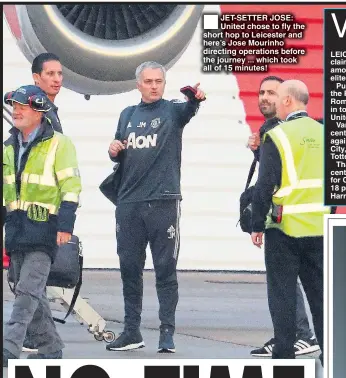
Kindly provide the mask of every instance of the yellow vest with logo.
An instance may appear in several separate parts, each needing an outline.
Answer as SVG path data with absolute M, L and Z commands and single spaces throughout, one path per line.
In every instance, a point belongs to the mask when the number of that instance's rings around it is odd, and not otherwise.
M 21 184 L 20 193 L 17 193 L 15 178 L 16 174 L 15 169 L 15 160 L 13 145 L 3 146 L 3 203 L 8 213 L 17 210 L 27 211 L 31 204 L 38 205 L 48 210 L 49 214 L 53 215 L 57 215 L 61 202 L 64 201 L 74 202 L 79 204 L 79 197 L 81 190 L 81 181 L 78 168 L 75 148 L 71 140 L 67 137 L 59 133 L 54 133 L 53 137 L 42 141 L 32 148 L 29 154 L 27 162 L 21 176 Z
M 330 207 L 323 206 L 324 201 L 323 196 L 323 167 L 324 163 L 323 154 L 323 127 L 316 121 L 308 117 L 303 117 L 291 121 L 285 122 L 277 126 L 265 134 L 264 139 L 268 134 L 279 151 L 282 163 L 281 186 L 275 189 L 272 200 L 275 205 L 283 206 L 281 223 L 275 223 L 269 215 L 267 222 L 266 228 L 278 228 L 290 237 L 298 237 L 323 236 L 323 224 L 324 214 L 330 213 Z

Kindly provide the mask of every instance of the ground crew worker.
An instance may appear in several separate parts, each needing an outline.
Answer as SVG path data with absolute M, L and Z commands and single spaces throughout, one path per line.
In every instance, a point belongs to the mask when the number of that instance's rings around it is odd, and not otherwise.
M 48 53 L 42 53 L 34 58 L 31 69 L 33 78 L 36 86 L 40 87 L 46 94 L 48 98 L 48 103 L 51 109 L 45 113 L 45 117 L 49 118 L 52 127 L 56 131 L 63 133 L 62 126 L 58 114 L 58 108 L 54 103 L 56 97 L 60 91 L 62 84 L 63 77 L 62 70 L 62 66 L 59 59 L 55 54 L 46 52 Z M 23 344 L 23 351 L 37 351 L 37 347 L 32 341 L 29 334 L 27 334 Z
M 300 278 L 310 306 L 315 331 L 322 353 L 320 357 L 322 363 L 323 347 L 323 215 L 330 212 L 331 208 L 323 206 L 323 130 L 318 122 L 307 116 L 306 107 L 309 98 L 308 89 L 303 82 L 295 80 L 287 80 L 278 87 L 277 116 L 284 122 L 265 134 L 262 149 L 258 180 L 254 189 L 253 211 L 257 216 L 253 223 L 253 232 L 251 236 L 254 245 L 261 247 L 265 230 L 265 261 L 267 276 L 267 283 L 272 293 L 272 299 L 269 305 L 274 327 L 275 342 L 272 353 L 272 358 L 295 358 L 294 345 L 296 338 L 296 292 L 297 278 Z M 265 226 L 265 220 L 272 204 L 271 214 Z
M 116 214 L 117 250 L 119 257 L 125 307 L 124 331 L 114 342 L 107 345 L 107 349 L 114 351 L 134 349 L 143 347 L 144 343 L 140 330 L 143 290 L 143 270 L 145 263 L 147 243 L 150 244 L 156 276 L 156 286 L 159 302 L 160 334 L 158 352 L 163 353 L 175 352 L 173 337 L 175 329 L 175 313 L 178 300 L 178 286 L 176 268 L 179 253 L 180 237 L 179 227 L 181 194 L 180 181 L 182 135 L 184 127 L 197 112 L 200 100 L 204 99 L 204 92 L 195 86 L 196 95 L 186 102 L 175 100 L 169 101 L 162 98 L 165 87 L 165 67 L 154 62 L 145 62 L 136 69 L 137 87 L 142 96 L 141 102 L 135 106 L 128 107 L 121 113 L 115 138 L 108 149 L 112 160 L 120 162 L 122 179 L 119 187 Z
M 260 159 L 260 144 L 264 134 L 282 122 L 276 116 L 276 103 L 278 96 L 278 88 L 284 79 L 274 76 L 266 76 L 261 82 L 259 92 L 258 103 L 259 109 L 265 119 L 264 123 L 261 127 L 258 133 L 254 133 L 249 137 L 248 146 L 252 150 L 258 162 Z M 305 306 L 303 294 L 299 283 L 297 283 L 297 291 L 296 326 L 296 341 L 294 345 L 295 354 L 298 355 L 308 354 L 320 350 L 316 338 L 311 330 Z M 273 337 L 262 346 L 251 351 L 251 356 L 262 357 L 271 357 L 273 347 L 275 343 L 275 338 Z M 271 302 L 271 294 L 270 287 L 268 287 L 268 302 Z M 253 213 L 253 217 L 263 216 L 260 214 Z
M 63 343 L 57 332 L 45 292 L 45 288 L 50 268 L 59 246 L 70 241 L 73 232 L 81 187 L 75 148 L 70 139 L 62 134 L 55 132 L 44 115 L 50 108 L 46 94 L 38 86 L 27 85 L 19 88 L 15 91 L 5 95 L 5 102 L 13 106 L 13 119 L 14 127 L 10 130 L 11 136 L 4 144 L 3 159 L 3 195 L 6 208 L 5 229 L 5 243 L 6 253 L 10 256 L 14 271 L 15 297 L 11 316 L 4 329 L 3 358 L 3 366 L 7 366 L 8 359 L 19 358 L 25 336 L 28 328 L 30 336 L 38 347 L 38 354 L 29 355 L 28 358 L 45 359 L 62 358 Z
M 50 110 L 44 113 L 45 117 L 49 118 L 50 123 L 54 130 L 63 133 L 61 123 L 58 114 L 58 108 L 54 103 L 56 97 L 60 91 L 62 84 L 63 77 L 62 70 L 62 66 L 58 57 L 52 53 L 41 53 L 33 59 L 31 70 L 35 85 L 42 89 L 42 91 L 46 93 Z M 37 352 L 37 347 L 31 339 L 29 334 L 27 334 L 23 344 L 23 351 L 32 352 Z

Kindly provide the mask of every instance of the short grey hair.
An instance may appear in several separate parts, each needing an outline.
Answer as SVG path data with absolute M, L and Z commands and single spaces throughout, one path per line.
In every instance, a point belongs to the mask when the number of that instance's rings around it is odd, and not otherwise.
M 298 88 L 291 87 L 287 89 L 287 93 L 297 100 L 297 101 L 302 103 L 305 105 L 307 105 L 309 100 L 309 93 L 299 88 Z
M 164 66 L 156 62 L 152 61 L 148 61 L 143 63 L 138 66 L 135 73 L 137 83 L 138 82 L 140 81 L 140 76 L 143 70 L 147 68 L 156 69 L 160 68 L 163 74 L 165 80 L 166 76 L 166 70 Z
M 284 90 L 287 94 L 291 96 L 297 101 L 305 105 L 307 105 L 309 100 L 309 92 L 307 87 L 305 83 L 299 80 L 291 79 L 292 80 L 287 80 L 282 83 L 281 85 Z

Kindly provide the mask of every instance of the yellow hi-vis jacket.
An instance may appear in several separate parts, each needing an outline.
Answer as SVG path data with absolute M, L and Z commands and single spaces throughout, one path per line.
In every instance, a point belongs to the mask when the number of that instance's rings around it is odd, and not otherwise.
M 57 248 L 57 231 L 73 233 L 75 218 L 75 212 L 78 206 L 81 189 L 81 181 L 79 173 L 75 148 L 71 140 L 66 136 L 54 131 L 46 120 L 41 123 L 41 129 L 33 142 L 29 144 L 28 149 L 21 158 L 21 166 L 17 168 L 17 162 L 19 147 L 17 138 L 18 130 L 11 129 L 12 136 L 4 143 L 3 156 L 3 201 L 6 208 L 5 233 L 5 246 L 8 254 L 16 250 L 28 251 L 33 250 L 44 250 L 53 257 Z
M 275 189 L 272 200 L 274 204 L 283 206 L 282 217 L 281 223 L 274 223 L 270 216 L 267 220 L 266 228 L 278 228 L 290 237 L 300 237 L 319 236 L 323 235 L 323 224 L 324 214 L 330 213 L 330 207 L 323 206 L 324 201 L 323 196 L 323 129 L 318 122 L 308 117 L 303 117 L 280 124 L 265 134 L 264 140 L 268 134 L 279 151 L 282 163 L 281 186 Z

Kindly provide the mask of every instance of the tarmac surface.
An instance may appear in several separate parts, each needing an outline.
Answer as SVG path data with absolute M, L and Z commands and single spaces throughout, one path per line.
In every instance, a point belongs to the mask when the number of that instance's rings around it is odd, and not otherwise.
M 57 323 L 57 328 L 65 343 L 64 358 L 73 359 L 179 359 L 226 359 L 245 358 L 254 359 L 250 355 L 250 350 L 261 346 L 273 336 L 272 325 L 267 302 L 265 274 L 197 272 L 179 272 L 179 301 L 176 314 L 176 331 L 174 339 L 176 347 L 176 354 L 156 354 L 159 335 L 158 304 L 155 286 L 155 277 L 153 271 L 144 271 L 144 294 L 141 330 L 146 347 L 135 351 L 119 352 L 106 351 L 106 342 L 95 340 L 93 335 L 87 331 L 87 325 L 80 325 L 71 314 L 65 325 Z M 121 332 L 123 327 L 123 309 L 122 286 L 119 271 L 113 270 L 84 270 L 83 283 L 80 294 L 107 322 L 106 330 L 111 330 L 117 334 Z M 9 319 L 13 301 L 13 294 L 9 291 L 5 271 L 3 275 L 4 299 L 4 323 Z M 66 311 L 59 303 L 51 303 L 53 315 L 63 319 Z M 323 378 L 323 371 L 320 362 L 316 360 L 316 378 Z M 299 357 L 300 358 L 318 358 L 319 352 Z M 26 358 L 29 353 L 22 353 L 21 358 Z M 7 378 L 7 367 L 2 375 Z M 311 316 L 308 310 L 311 325 Z

